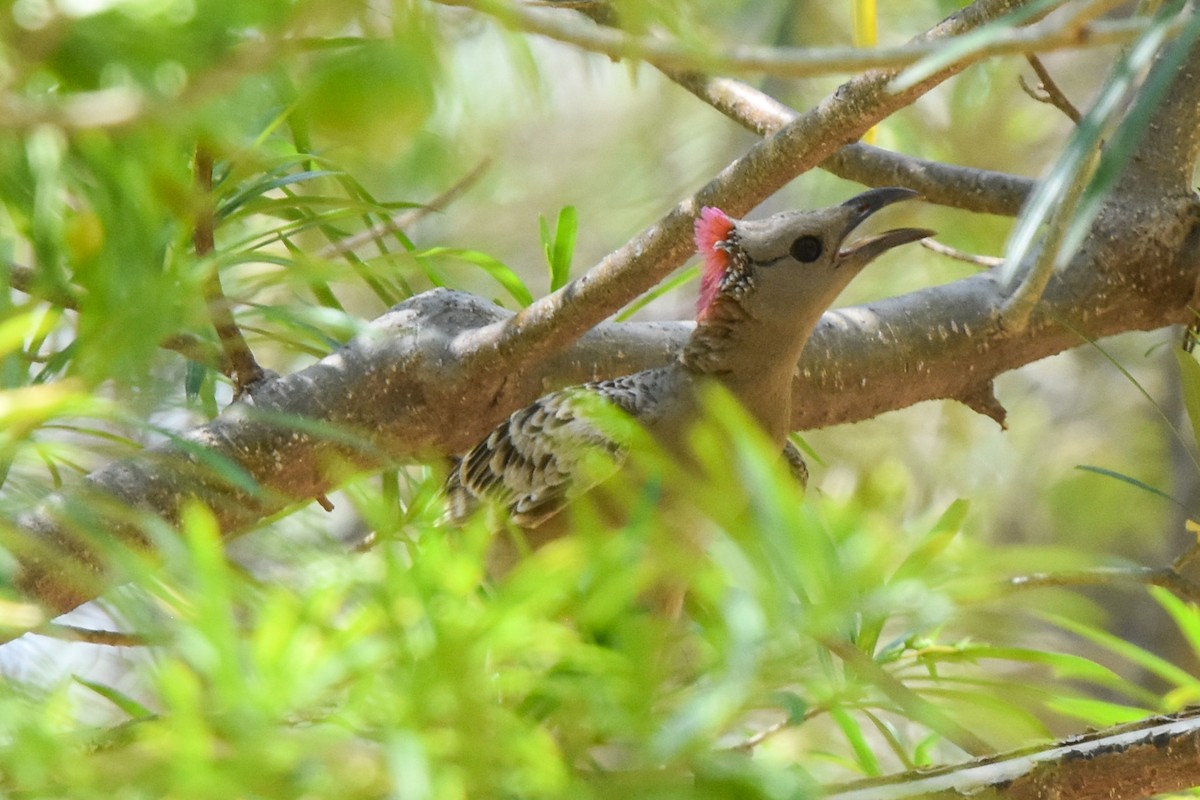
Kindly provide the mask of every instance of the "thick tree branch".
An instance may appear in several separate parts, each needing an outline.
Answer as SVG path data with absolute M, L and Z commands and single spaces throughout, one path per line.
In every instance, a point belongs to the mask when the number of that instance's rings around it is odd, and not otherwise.
M 1200 783 L 1200 712 L 1194 710 L 1174 715 L 1153 718 L 1043 746 L 985 758 L 951 767 L 907 773 L 833 788 L 825 797 L 831 800 L 895 800 L 912 797 L 949 799 L 975 797 L 1011 798 L 1021 800 L 1052 797 L 1058 800 L 1100 800 L 1141 797 L 1188 789 Z

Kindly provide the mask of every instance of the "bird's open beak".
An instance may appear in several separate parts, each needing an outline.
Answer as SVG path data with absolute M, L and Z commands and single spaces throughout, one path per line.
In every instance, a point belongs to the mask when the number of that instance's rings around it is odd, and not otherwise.
M 855 241 L 847 246 L 843 245 L 839 251 L 837 261 L 838 267 L 847 266 L 857 269 L 863 267 L 889 249 L 934 235 L 936 231 L 914 228 L 896 229 Z M 898 187 L 886 187 L 869 190 L 846 201 L 839 207 L 845 215 L 845 226 L 842 236 L 844 242 L 846 237 L 869 217 L 886 206 L 905 200 L 921 198 L 919 193 L 910 189 Z

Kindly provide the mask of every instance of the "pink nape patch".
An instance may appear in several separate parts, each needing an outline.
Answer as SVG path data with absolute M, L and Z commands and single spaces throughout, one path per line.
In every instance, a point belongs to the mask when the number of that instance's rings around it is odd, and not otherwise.
M 700 289 L 697 305 L 697 317 L 700 321 L 705 317 L 710 305 L 718 292 L 721 280 L 729 261 L 729 256 L 724 250 L 718 249 L 718 245 L 727 239 L 733 227 L 733 221 L 720 209 L 706 206 L 702 208 L 699 216 L 694 223 L 694 239 L 697 251 L 704 259 Z

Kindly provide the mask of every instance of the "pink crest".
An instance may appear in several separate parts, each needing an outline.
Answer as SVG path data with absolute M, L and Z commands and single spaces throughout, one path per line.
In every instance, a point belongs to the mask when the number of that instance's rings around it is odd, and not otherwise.
M 722 277 L 729 263 L 729 254 L 717 247 L 728 238 L 733 226 L 732 220 L 720 209 L 706 206 L 702 208 L 699 216 L 694 222 L 694 238 L 697 251 L 703 257 L 704 263 L 702 271 L 701 285 L 697 305 L 697 319 L 702 320 L 706 315 L 710 305 L 718 292 Z

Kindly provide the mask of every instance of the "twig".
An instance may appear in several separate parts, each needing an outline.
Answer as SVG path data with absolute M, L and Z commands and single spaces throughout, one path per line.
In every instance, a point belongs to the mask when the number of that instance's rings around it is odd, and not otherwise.
M 918 41 L 895 47 L 871 48 L 842 47 L 804 48 L 746 46 L 715 53 L 650 36 L 633 36 L 611 28 L 580 25 L 553 10 L 494 0 L 436 0 L 443 5 L 466 7 L 491 15 L 507 25 L 613 58 L 644 60 L 661 68 L 761 74 L 795 78 L 905 67 L 940 51 L 938 43 Z M 985 42 L 965 56 L 972 61 L 995 56 L 1125 43 L 1137 38 L 1149 27 L 1149 21 L 1141 19 L 1070 21 L 1012 29 Z
M 1027 94 L 1037 101 L 1050 104 L 1061 111 L 1077 125 L 1082 119 L 1082 115 L 1056 83 L 1038 56 L 1027 52 L 1026 59 L 1037 75 L 1039 80 L 1039 85 L 1034 87 L 1027 83 L 1023 76 L 1019 77 L 1020 84 Z
M 900 154 L 856 141 L 842 147 L 820 163 L 819 167 L 840 177 L 870 186 L 902 185 L 920 191 L 926 201 L 975 212 L 1016 216 L 1033 189 L 1034 183 L 1031 179 L 1000 172 L 957 166 Z M 709 76 L 697 73 L 663 70 L 664 74 L 696 96 L 747 129 L 762 136 L 771 135 L 800 116 L 798 112 L 748 84 L 730 78 Z
M 213 262 L 204 285 L 204 293 L 210 317 L 229 364 L 229 369 L 226 373 L 233 381 L 235 398 L 241 397 L 253 385 L 261 380 L 266 374 L 256 361 L 233 315 L 231 305 L 223 290 L 217 265 Z M 201 145 L 196 148 L 195 163 L 195 174 L 201 205 L 197 215 L 193 240 L 197 258 L 206 259 L 215 252 L 213 190 L 213 156 L 205 146 Z
M 1125 584 L 1157 586 L 1168 590 L 1187 601 L 1200 603 L 1200 585 L 1183 576 L 1172 566 L 1159 568 L 1143 567 L 1105 567 L 1071 571 L 1047 573 L 1037 573 L 1011 578 L 1002 583 L 1005 587 L 1016 590 L 1038 588 Z
M 928 237 L 918 242 L 925 248 L 935 253 L 968 263 L 990 269 L 998 266 L 1003 263 L 1003 258 L 968 253 Z
M 91 629 L 62 623 L 48 623 L 32 631 L 36 634 L 61 640 L 119 647 L 137 647 L 150 646 L 158 642 L 154 638 L 140 634 Z
M 1200 555 L 1200 542 L 1197 542 L 1174 559 L 1170 565 L 1170 569 L 1178 574 L 1182 574 Z M 1196 536 L 1198 529 L 1195 523 L 1189 520 L 1187 527 L 1189 532 Z
M 485 157 L 465 175 L 447 189 L 424 205 L 399 212 L 391 217 L 351 236 L 326 245 L 319 253 L 319 258 L 328 259 L 353 251 L 371 242 L 377 241 L 390 234 L 402 232 L 429 214 L 443 210 L 478 181 L 491 166 L 491 158 Z
M 791 720 L 786 719 L 774 723 L 748 737 L 743 741 L 731 746 L 729 750 L 737 752 L 750 753 L 759 745 L 780 732 L 794 725 Z
M 269 375 L 257 362 L 233 316 L 230 302 L 223 291 L 217 265 L 212 264 L 204 289 L 210 316 L 230 367 L 226 373 L 233 379 L 235 401 L 247 397 L 252 388 Z M 197 256 L 202 259 L 211 256 L 215 250 L 214 226 L 215 222 L 212 199 L 213 181 L 213 157 L 206 147 L 199 145 L 196 150 L 195 167 L 197 186 L 202 195 L 193 238 Z M 334 510 L 333 504 L 322 491 L 313 495 L 315 500 L 327 513 Z

